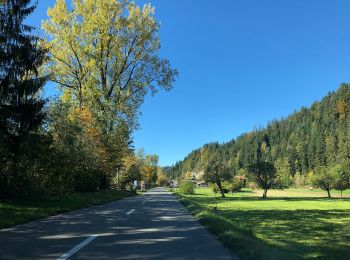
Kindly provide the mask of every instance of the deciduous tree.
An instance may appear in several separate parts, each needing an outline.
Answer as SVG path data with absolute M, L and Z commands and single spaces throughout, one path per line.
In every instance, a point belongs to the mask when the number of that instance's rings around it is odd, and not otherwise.
M 222 183 L 223 181 L 228 180 L 233 176 L 230 173 L 229 168 L 224 165 L 223 163 L 218 160 L 213 160 L 215 161 L 210 162 L 206 168 L 204 172 L 203 178 L 205 182 L 210 183 L 216 184 L 221 194 L 222 198 L 226 197 L 225 196 L 224 189 Z
M 149 5 L 139 8 L 134 2 L 111 0 L 73 0 L 71 9 L 67 7 L 65 0 L 57 0 L 55 6 L 47 11 L 50 19 L 44 22 L 43 27 L 48 35 L 46 45 L 50 52 L 51 60 L 47 67 L 52 73 L 52 80 L 64 89 L 64 98 L 80 107 L 86 106 L 100 122 L 104 132 L 109 133 L 117 127 L 121 119 L 129 124 L 130 128 L 136 127 L 137 112 L 147 93 L 155 94 L 158 88 L 167 90 L 171 88 L 177 74 L 176 70 L 172 69 L 168 60 L 160 58 L 158 54 L 160 47 L 158 31 L 159 26 L 154 17 L 154 8 Z
M 259 162 L 254 164 L 253 164 L 248 167 L 248 171 L 251 178 L 251 179 L 259 185 L 259 187 L 263 189 L 263 198 L 267 198 L 267 191 L 272 188 L 276 187 L 277 174 L 276 169 L 273 164 L 272 164 L 268 162 Z
M 335 186 L 339 169 L 338 165 L 336 168 L 319 167 L 315 172 L 314 176 L 313 177 L 313 183 L 315 187 L 318 187 L 326 191 L 328 195 L 329 199 L 331 197 L 331 193 L 330 192 Z
M 350 186 L 350 181 L 349 162 L 345 162 L 345 163 L 334 166 L 331 170 L 334 171 L 337 176 L 337 178 L 335 182 L 334 188 L 341 191 L 341 198 L 343 194 L 343 191 L 349 188 Z

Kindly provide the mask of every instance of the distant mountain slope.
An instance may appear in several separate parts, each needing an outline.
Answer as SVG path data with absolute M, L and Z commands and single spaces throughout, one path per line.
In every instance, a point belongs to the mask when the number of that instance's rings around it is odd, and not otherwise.
M 219 158 L 224 162 L 236 173 L 241 169 L 258 160 L 261 160 L 273 162 L 293 176 L 297 173 L 301 175 L 304 175 L 319 166 L 329 166 L 341 161 L 350 159 L 350 84 L 342 84 L 336 92 L 331 92 L 319 102 L 314 102 L 310 108 L 303 107 L 299 111 L 292 114 L 285 119 L 275 120 L 269 123 L 266 128 L 258 129 L 242 135 L 235 139 L 223 144 L 213 143 L 206 144 L 202 148 L 194 150 L 181 161 L 166 169 L 166 175 L 174 177 L 179 176 L 188 171 L 200 171 L 207 163 L 211 157 L 219 155 Z

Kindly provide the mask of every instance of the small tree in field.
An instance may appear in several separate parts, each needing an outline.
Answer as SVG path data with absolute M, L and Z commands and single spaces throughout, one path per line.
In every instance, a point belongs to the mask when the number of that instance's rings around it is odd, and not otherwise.
M 350 187 L 350 176 L 348 171 L 347 170 L 347 165 L 341 164 L 343 165 L 337 165 L 331 169 L 336 172 L 335 173 L 337 176 L 337 178 L 334 185 L 334 188 L 341 191 L 341 199 L 343 191 Z
M 223 185 L 223 181 L 228 180 L 229 180 L 231 176 L 228 168 L 222 163 L 218 161 L 214 161 L 213 163 L 209 163 L 204 172 L 203 178 L 205 182 L 213 184 L 216 184 L 221 194 L 222 198 L 225 198 L 224 190 Z
M 333 168 L 329 169 L 325 167 L 320 167 L 316 172 L 316 173 L 313 177 L 312 181 L 314 186 L 322 189 L 326 191 L 327 191 L 328 197 L 331 197 L 330 191 L 335 188 L 335 184 L 337 180 L 338 170 L 340 169 L 336 168 Z
M 258 184 L 258 186 L 264 190 L 263 194 L 263 198 L 267 198 L 267 191 L 270 189 L 275 187 L 276 185 L 277 174 L 276 169 L 273 164 L 272 164 L 268 162 L 260 162 L 253 164 L 248 167 L 248 171 L 251 179 Z

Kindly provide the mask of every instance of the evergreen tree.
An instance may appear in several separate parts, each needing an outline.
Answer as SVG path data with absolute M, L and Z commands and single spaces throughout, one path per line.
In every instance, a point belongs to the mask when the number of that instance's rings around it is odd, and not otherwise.
M 39 76 L 39 68 L 43 63 L 47 53 L 40 47 L 39 38 L 33 35 L 34 28 L 23 23 L 26 17 L 32 13 L 37 5 L 30 5 L 30 0 L 9 0 L 1 8 L 0 13 L 1 19 L 0 32 L 0 53 L 1 57 L 0 70 L 0 128 L 2 148 L 8 155 L 6 159 L 9 171 L 6 173 L 2 172 L 2 177 L 10 185 L 12 192 L 20 192 L 21 186 L 19 166 L 23 158 L 30 153 L 28 147 L 29 141 L 36 137 L 39 129 L 42 125 L 44 118 L 44 114 L 43 109 L 45 102 L 40 96 L 42 89 L 48 78 Z M 7 175 L 6 179 L 3 175 Z

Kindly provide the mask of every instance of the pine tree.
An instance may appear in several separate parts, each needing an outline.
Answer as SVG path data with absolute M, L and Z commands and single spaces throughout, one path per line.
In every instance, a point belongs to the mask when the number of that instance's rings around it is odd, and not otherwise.
M 44 114 L 43 109 L 45 102 L 40 96 L 42 90 L 47 80 L 47 77 L 41 77 L 38 72 L 39 68 L 43 63 L 47 53 L 40 47 L 39 43 L 40 39 L 33 35 L 34 27 L 24 24 L 24 20 L 35 10 L 36 5 L 30 5 L 30 0 L 9 0 L 0 8 L 0 36 L 0 124 L 0 130 L 3 146 L 3 150 L 7 149 L 7 160 L 9 171 L 7 180 L 14 193 L 19 184 L 19 171 L 18 167 L 21 159 L 27 153 L 25 148 L 29 140 L 35 137 L 44 120 Z

